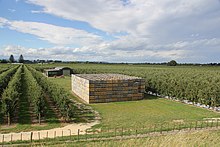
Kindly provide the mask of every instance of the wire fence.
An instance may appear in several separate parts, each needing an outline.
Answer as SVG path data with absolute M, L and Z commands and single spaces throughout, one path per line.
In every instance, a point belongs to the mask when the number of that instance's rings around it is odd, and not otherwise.
M 187 131 L 203 129 L 214 128 L 220 128 L 220 118 L 215 118 L 217 119 L 212 119 L 199 121 L 185 122 L 166 123 L 160 124 L 156 124 L 152 126 L 148 127 L 142 126 L 144 127 L 124 128 L 125 127 L 95 129 L 83 130 L 78 129 L 70 130 L 72 129 L 65 130 L 61 130 L 55 131 L 57 130 L 40 131 L 15 133 L 7 134 L 0 134 L 0 145 L 4 146 L 4 145 L 16 143 L 21 142 L 29 143 L 36 142 L 44 142 L 56 140 L 63 141 L 71 140 L 72 141 L 80 141 L 95 140 L 99 140 L 111 138 L 126 137 L 138 137 L 145 134 L 157 133 L 161 134 L 168 133 L 174 131 L 180 131 L 182 130 Z

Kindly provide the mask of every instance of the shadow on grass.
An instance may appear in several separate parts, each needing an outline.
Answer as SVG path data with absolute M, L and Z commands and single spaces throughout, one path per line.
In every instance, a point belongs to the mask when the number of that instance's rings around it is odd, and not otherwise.
M 144 100 L 149 100 L 160 99 L 158 98 L 160 97 L 151 95 L 147 94 L 144 94 Z
M 3 115 L 4 114 L 0 113 L 0 124 L 4 123 L 3 122 Z

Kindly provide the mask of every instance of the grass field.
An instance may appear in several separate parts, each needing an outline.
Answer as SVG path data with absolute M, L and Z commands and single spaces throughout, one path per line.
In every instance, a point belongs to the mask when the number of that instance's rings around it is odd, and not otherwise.
M 220 131 L 213 131 L 206 130 L 202 131 L 190 132 L 186 133 L 180 132 L 176 134 L 171 134 L 159 136 L 150 136 L 145 138 L 121 140 L 117 140 L 97 141 L 77 142 L 75 143 L 56 143 L 57 146 L 63 146 L 86 147 L 120 147 L 132 147 L 137 146 L 137 147 L 141 146 L 160 147 L 177 147 L 175 146 L 188 147 L 200 146 L 209 147 L 219 147 L 220 145 L 220 140 L 219 135 L 220 137 Z M 53 146 L 56 142 L 52 142 L 48 144 L 44 144 L 42 145 Z
M 102 119 L 100 124 L 95 127 L 107 128 L 124 127 L 124 128 L 139 127 L 144 127 L 142 126 L 148 127 L 152 126 L 156 123 L 167 123 L 177 121 L 188 121 L 203 120 L 203 118 L 207 118 L 220 117 L 220 114 L 200 108 L 164 99 L 153 96 L 148 96 L 143 100 L 139 101 L 119 102 L 109 103 L 91 104 L 91 106 L 101 114 Z M 71 84 L 70 77 L 63 78 L 50 78 L 50 80 L 62 86 L 69 91 L 71 90 Z

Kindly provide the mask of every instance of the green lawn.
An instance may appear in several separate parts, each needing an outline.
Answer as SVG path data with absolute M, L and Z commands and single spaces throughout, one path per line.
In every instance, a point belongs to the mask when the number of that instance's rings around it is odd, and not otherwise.
M 177 146 L 186 147 L 191 147 L 202 146 L 207 147 L 205 146 L 215 147 L 219 147 L 220 145 L 220 131 L 210 131 L 206 130 L 202 131 L 201 130 L 197 132 L 193 132 L 183 133 L 181 132 L 174 135 L 172 134 L 165 135 L 159 136 L 150 136 L 145 138 L 121 140 L 116 140 L 96 141 L 79 142 L 73 143 L 67 142 L 65 143 L 61 142 L 57 142 L 56 145 L 62 147 L 74 146 L 75 147 L 126 147 L 142 147 L 140 146 L 146 147 L 150 146 L 151 147 L 173 147 Z M 44 144 L 41 145 L 48 146 L 54 146 L 55 142 L 48 142 Z
M 143 100 L 139 101 L 117 102 L 111 103 L 107 103 L 91 104 L 92 107 L 99 112 L 102 118 L 101 123 L 95 127 L 109 128 L 122 127 L 128 128 L 135 127 L 144 127 L 142 126 L 148 127 L 152 126 L 156 123 L 168 123 L 176 121 L 190 121 L 201 120 L 204 118 L 220 117 L 220 114 L 205 109 L 192 106 L 178 102 L 176 102 L 152 96 L 148 96 Z M 71 90 L 71 84 L 70 77 L 63 78 L 50 78 L 50 80 L 62 86 L 69 91 Z
M 127 128 L 136 127 L 142 127 L 144 126 L 147 127 L 155 125 L 153 124 L 174 122 L 176 120 L 190 121 L 201 120 L 204 118 L 220 117 L 220 114 L 200 108 L 194 107 L 196 106 L 191 106 L 177 102 L 172 101 L 160 98 L 161 99 L 151 99 L 156 97 L 147 96 L 145 100 L 138 101 L 120 102 L 111 103 L 105 104 L 92 104 L 92 107 L 100 113 L 102 118 L 102 121 L 99 127 L 108 127 L 112 128 L 117 127 L 123 127 Z
M 71 79 L 70 81 L 71 77 L 66 76 L 63 78 L 57 78 L 49 77 L 48 80 L 52 81 L 58 84 L 63 87 L 66 91 L 70 91 L 71 89 Z

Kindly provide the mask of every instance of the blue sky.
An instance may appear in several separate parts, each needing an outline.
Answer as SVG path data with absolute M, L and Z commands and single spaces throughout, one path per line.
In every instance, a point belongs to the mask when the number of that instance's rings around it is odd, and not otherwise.
M 172 0 L 112 0 L 61 0 L 0 0 L 0 58 L 7 58 L 12 54 L 16 57 L 23 53 L 25 59 L 50 59 L 80 61 L 96 61 L 119 62 L 166 62 L 173 59 L 185 63 L 197 63 L 220 62 L 220 0 L 178 0 L 180 1 Z

